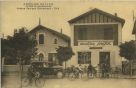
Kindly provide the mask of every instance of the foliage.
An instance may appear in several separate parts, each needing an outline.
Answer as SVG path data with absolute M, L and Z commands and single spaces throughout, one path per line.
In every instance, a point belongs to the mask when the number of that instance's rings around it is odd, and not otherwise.
M 11 59 L 15 61 L 19 61 L 20 58 L 24 63 L 28 64 L 26 63 L 29 63 L 30 59 L 36 55 L 36 53 L 37 49 L 35 47 L 37 44 L 35 39 L 31 37 L 31 36 L 25 28 L 20 28 L 22 29 L 17 30 L 19 31 L 15 30 L 14 35 L 9 37 L 6 39 L 2 39 L 2 57 L 6 57 L 6 59 Z
M 65 62 L 69 60 L 74 54 L 74 52 L 73 52 L 71 47 L 67 47 L 59 46 L 59 48 L 57 48 L 56 52 L 57 50 L 57 57 L 59 60 L 60 61 Z
M 128 60 L 136 60 L 136 41 L 132 40 L 131 41 L 123 43 L 119 46 L 120 48 L 120 56 L 126 58 Z

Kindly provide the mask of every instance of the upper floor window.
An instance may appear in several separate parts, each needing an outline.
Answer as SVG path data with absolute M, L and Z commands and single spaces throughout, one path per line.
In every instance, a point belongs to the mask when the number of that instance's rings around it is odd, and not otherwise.
M 57 39 L 54 39 L 54 44 L 57 44 Z
M 39 34 L 39 44 L 44 44 L 44 34 Z

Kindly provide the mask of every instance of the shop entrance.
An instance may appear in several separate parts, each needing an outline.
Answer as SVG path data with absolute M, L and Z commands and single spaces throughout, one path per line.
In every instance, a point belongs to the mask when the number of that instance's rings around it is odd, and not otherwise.
M 110 52 L 100 52 L 99 55 L 99 63 L 100 65 L 105 64 L 109 66 L 110 66 Z

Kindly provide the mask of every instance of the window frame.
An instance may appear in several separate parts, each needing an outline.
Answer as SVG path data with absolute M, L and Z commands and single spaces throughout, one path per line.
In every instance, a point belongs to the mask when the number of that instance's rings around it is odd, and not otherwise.
M 83 51 L 85 52 L 80 51 L 78 53 L 77 51 L 78 57 L 78 64 L 90 64 L 91 62 L 91 56 L 92 52 L 88 51 Z M 81 58 L 84 56 L 81 55 L 80 57 L 79 54 L 83 54 L 81 53 L 87 53 L 88 55 L 88 56 L 85 56 L 85 58 Z M 89 53 L 90 55 L 89 57 Z M 79 59 L 80 59 L 80 60 L 79 61 Z M 87 61 L 84 61 L 85 60 Z M 82 61 L 84 62 L 81 62 Z
M 58 39 L 56 37 L 53 42 L 53 44 L 58 44 Z
M 45 44 L 45 34 L 43 33 L 39 33 L 38 36 L 38 44 L 41 45 Z M 40 35 L 43 35 L 43 43 L 40 43 Z

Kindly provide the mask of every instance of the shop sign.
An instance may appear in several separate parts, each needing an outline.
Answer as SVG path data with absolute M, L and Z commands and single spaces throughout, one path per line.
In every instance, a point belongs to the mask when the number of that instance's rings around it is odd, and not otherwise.
M 78 40 L 78 45 L 82 45 L 95 46 L 95 47 L 98 46 L 98 47 L 101 46 L 112 46 L 113 44 L 113 40 L 97 40 L 93 41 L 93 40 L 88 41 L 86 40 L 82 41 L 84 40 L 80 40 L 79 42 Z

